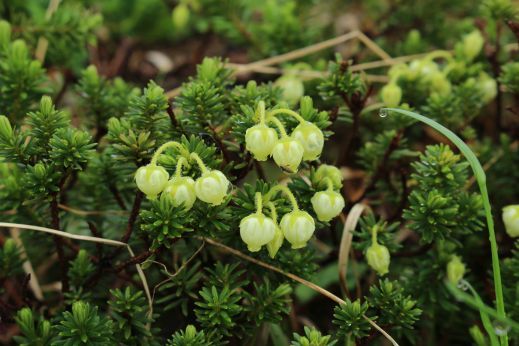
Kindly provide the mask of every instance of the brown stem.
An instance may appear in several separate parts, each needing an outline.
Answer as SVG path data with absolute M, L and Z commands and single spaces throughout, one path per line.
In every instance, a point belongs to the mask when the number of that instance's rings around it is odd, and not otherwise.
M 128 219 L 126 230 L 124 234 L 121 239 L 121 242 L 128 243 L 131 237 L 134 227 L 136 221 L 138 217 L 142 202 L 143 196 L 144 196 L 141 191 L 137 191 L 135 197 L 134 201 L 130 215 Z M 124 247 L 118 247 L 109 257 L 110 260 L 113 259 L 119 255 L 123 248 Z
M 108 187 L 110 191 L 114 197 L 117 203 L 122 210 L 127 210 L 127 208 L 124 201 L 117 188 L 114 184 L 110 184 Z
M 133 231 L 134 225 L 137 219 L 140 209 L 142 202 L 143 196 L 144 196 L 142 192 L 141 191 L 137 191 L 132 208 L 128 221 L 126 231 L 122 238 L 121 237 L 121 242 L 128 243 Z
M 119 265 L 114 269 L 116 273 L 119 272 L 132 265 L 140 264 L 141 263 L 151 256 L 155 252 L 147 250 L 142 253 L 131 258 Z
M 372 177 L 368 186 L 367 186 L 362 194 L 354 203 L 357 203 L 364 199 L 366 195 L 374 189 L 378 180 L 385 175 L 386 170 L 389 159 L 391 154 L 398 148 L 402 134 L 402 132 L 398 132 L 393 138 L 390 143 L 386 150 L 380 163 L 377 167 Z

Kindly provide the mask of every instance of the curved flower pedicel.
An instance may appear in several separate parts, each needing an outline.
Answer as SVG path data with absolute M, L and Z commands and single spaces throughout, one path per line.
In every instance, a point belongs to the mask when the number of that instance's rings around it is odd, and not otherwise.
M 283 233 L 283 235 L 292 246 L 293 250 L 304 247 L 315 231 L 315 221 L 307 212 L 300 210 L 297 202 L 293 194 L 286 186 L 280 185 L 276 185 L 269 191 L 265 197 L 265 201 L 269 201 L 277 192 L 282 192 L 289 198 L 293 210 L 283 216 L 280 223 L 280 227 Z
M 173 201 L 173 205 L 178 206 L 183 205 L 186 210 L 190 210 L 193 206 L 196 200 L 195 181 L 190 177 L 182 177 L 181 174 L 182 166 L 188 164 L 186 159 L 184 157 L 180 157 L 177 162 L 175 176 L 169 180 L 163 192 L 167 194 L 171 197 Z
M 260 123 L 248 129 L 247 130 L 245 135 L 246 149 L 251 152 L 257 161 L 265 161 L 272 153 L 274 147 L 278 141 L 278 137 L 275 130 L 266 125 L 265 118 L 265 103 L 261 100 L 258 105 L 257 112 L 260 118 Z

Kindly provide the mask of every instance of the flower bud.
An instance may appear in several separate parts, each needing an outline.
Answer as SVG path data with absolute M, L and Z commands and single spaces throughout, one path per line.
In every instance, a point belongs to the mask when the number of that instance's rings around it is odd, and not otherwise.
M 465 271 L 465 266 L 458 256 L 452 256 L 452 259 L 448 262 L 447 267 L 447 277 L 449 282 L 455 285 L 463 278 Z
M 302 81 L 296 76 L 292 74 L 287 74 L 289 75 L 282 76 L 276 80 L 275 85 L 282 89 L 282 100 L 286 101 L 290 105 L 295 105 L 304 95 L 304 85 Z
M 242 219 L 240 223 L 240 235 L 242 239 L 247 245 L 249 251 L 256 252 L 260 250 L 262 246 L 267 244 L 275 238 L 276 226 L 273 220 L 261 213 L 255 213 Z
M 309 122 L 299 124 L 292 132 L 292 137 L 298 140 L 303 145 L 304 149 L 303 159 L 310 161 L 314 160 L 318 158 L 322 152 L 324 144 L 324 137 L 322 132 L 314 123 Z
M 506 231 L 509 236 L 514 238 L 519 236 L 519 204 L 515 205 L 510 205 L 503 208 L 502 213 L 502 217 L 505 227 Z
M 386 85 L 382 88 L 381 93 L 382 100 L 387 107 L 397 107 L 400 103 L 402 96 L 402 89 L 395 83 L 391 83 Z
M 327 222 L 335 217 L 340 214 L 345 205 L 344 198 L 338 193 L 334 191 L 328 190 L 318 192 L 311 198 L 311 202 L 315 212 L 319 221 L 323 221 Z
M 178 206 L 183 205 L 186 210 L 190 210 L 196 200 L 195 183 L 193 179 L 189 177 L 173 177 L 167 184 L 164 190 L 164 193 L 172 197 L 173 205 Z
M 389 250 L 385 246 L 375 242 L 367 249 L 366 254 L 366 258 L 369 266 L 381 275 L 388 273 L 389 269 L 390 259 L 390 255 Z
M 288 171 L 293 172 L 297 171 L 298 167 L 302 160 L 304 152 L 304 148 L 302 144 L 297 140 L 289 137 L 280 139 L 274 147 L 272 153 L 274 160 L 278 166 Z
M 247 129 L 245 136 L 246 145 L 246 149 L 252 153 L 254 157 L 257 161 L 263 161 L 267 160 L 267 157 L 272 154 L 272 151 L 278 140 L 277 134 L 275 130 L 263 124 L 259 124 Z
M 326 188 L 326 183 L 325 178 L 329 178 L 333 184 L 333 189 L 338 189 L 342 188 L 342 174 L 340 170 L 336 167 L 331 165 L 322 164 L 315 172 L 314 178 L 319 188 Z
M 274 258 L 281 246 L 282 246 L 284 239 L 283 233 L 279 227 L 276 227 L 274 237 L 268 244 L 267 242 L 267 249 L 271 258 Z
M 482 35 L 479 30 L 474 30 L 469 34 L 464 37 L 462 43 L 462 48 L 463 56 L 467 58 L 468 61 L 472 61 L 475 57 L 479 55 L 483 47 L 484 39 Z
M 172 12 L 172 21 L 175 28 L 175 29 L 180 30 L 184 30 L 187 25 L 189 21 L 190 15 L 190 11 L 188 6 L 185 3 L 181 3 L 175 7 Z
M 225 175 L 221 171 L 217 170 L 213 170 L 203 174 L 201 177 L 196 180 L 195 184 L 195 188 L 196 196 L 201 200 L 214 206 L 219 205 L 223 202 L 227 194 L 229 186 L 229 182 Z
M 153 164 L 149 164 L 141 167 L 136 171 L 135 177 L 136 183 L 140 191 L 142 191 L 148 198 L 153 199 L 160 193 L 164 190 L 169 178 L 169 174 L 163 167 Z
M 284 236 L 287 240 L 292 245 L 292 249 L 296 249 L 304 247 L 308 241 L 312 236 L 315 230 L 315 224 L 314 220 L 307 212 L 299 210 L 295 210 L 291 212 L 286 214 L 281 218 L 280 226 Z

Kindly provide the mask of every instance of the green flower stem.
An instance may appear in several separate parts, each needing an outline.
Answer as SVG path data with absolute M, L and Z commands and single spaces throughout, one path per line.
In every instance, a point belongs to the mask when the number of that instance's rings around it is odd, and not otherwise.
M 278 216 L 277 215 L 277 211 L 275 206 L 274 203 L 269 201 L 266 204 L 269 209 L 271 214 L 271 218 L 277 226 L 277 220 Z
M 206 166 L 202 160 L 199 156 L 199 155 L 195 153 L 191 153 L 190 156 L 193 160 L 195 160 L 198 165 L 200 169 L 202 174 L 205 174 L 209 172 L 209 170 Z
M 281 109 L 276 109 L 269 112 L 267 117 L 276 116 L 274 115 L 281 114 L 285 114 L 289 115 L 293 117 L 301 123 L 306 123 L 306 121 L 301 115 L 296 112 L 286 108 L 279 108 Z
M 258 106 L 256 112 L 259 113 L 260 124 L 265 124 L 265 102 L 263 101 L 259 101 Z
M 256 192 L 255 195 L 255 199 L 256 213 L 261 215 L 263 207 L 262 202 L 262 195 L 260 192 Z
M 373 227 L 372 230 L 372 235 L 371 233 L 372 239 L 372 245 L 378 244 L 377 237 L 377 227 Z
M 446 282 L 446 286 L 451 293 L 456 299 L 465 303 L 469 306 L 494 318 L 498 321 L 508 326 L 517 331 L 519 331 L 519 323 L 507 317 L 503 317 L 499 315 L 499 312 L 483 303 L 482 301 L 475 298 L 461 290 L 451 283 Z
M 187 160 L 183 156 L 178 158 L 175 171 L 175 176 L 176 178 L 180 178 L 182 174 L 182 166 L 184 165 L 188 166 L 189 165 Z
M 300 210 L 296 199 L 293 194 L 288 187 L 287 187 L 283 185 L 275 185 L 275 186 L 271 188 L 267 194 L 265 196 L 264 201 L 269 202 L 272 197 L 277 193 L 279 192 L 283 192 L 288 198 L 291 204 L 294 211 Z
M 489 337 L 492 346 L 499 346 L 499 342 L 494 330 L 494 328 L 489 318 L 487 313 L 482 310 L 479 310 L 482 323 Z M 479 305 L 483 305 L 483 302 L 481 298 L 469 282 L 463 279 L 459 281 L 462 285 L 466 285 L 468 287 L 474 298 Z
M 268 122 L 272 122 L 273 123 L 277 126 L 281 134 L 281 137 L 284 138 L 288 137 L 288 135 L 286 131 L 284 126 L 283 125 L 280 120 L 275 117 L 270 117 L 272 118 L 269 118 Z
M 501 319 L 506 318 L 501 275 L 498 250 L 489 198 L 486 183 L 486 175 L 480 163 L 475 155 L 472 151 L 458 136 L 448 129 L 435 121 L 416 113 L 404 110 L 392 108 L 383 108 L 380 112 L 395 112 L 418 120 L 432 127 L 448 138 L 452 142 L 455 144 L 468 161 L 476 177 L 483 201 L 489 235 L 491 250 L 492 265 L 496 300 L 497 313 Z M 503 345 L 508 345 L 508 337 L 505 335 L 500 338 Z
M 449 51 L 443 50 L 436 50 L 426 55 L 424 59 L 427 60 L 431 61 L 438 58 L 443 58 L 449 61 L 450 63 L 453 59 L 452 55 Z
M 326 183 L 328 192 L 329 191 L 334 191 L 334 187 L 333 182 L 330 177 L 326 177 L 323 179 Z
M 180 143 L 175 141 L 169 141 L 171 142 L 167 142 L 159 147 L 154 154 L 151 160 L 151 165 L 156 165 L 159 156 L 161 155 L 164 150 L 170 147 L 174 147 L 178 148 L 181 152 L 183 152 L 187 151 L 185 147 Z

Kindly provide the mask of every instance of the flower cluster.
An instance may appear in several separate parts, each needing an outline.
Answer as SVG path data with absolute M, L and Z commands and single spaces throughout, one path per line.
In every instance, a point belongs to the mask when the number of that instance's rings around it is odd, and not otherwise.
M 449 96 L 453 91 L 454 84 L 459 82 L 461 76 L 467 74 L 467 83 L 476 85 L 483 102 L 487 103 L 493 99 L 497 92 L 497 82 L 485 72 L 481 71 L 475 77 L 473 72 L 468 73 L 469 67 L 474 65 L 474 60 L 481 53 L 484 41 L 481 33 L 476 30 L 466 36 L 456 45 L 454 54 L 446 51 L 434 51 L 423 58 L 414 60 L 408 64 L 398 64 L 393 66 L 388 74 L 391 81 L 381 89 L 381 99 L 387 107 L 396 107 L 402 104 L 403 99 L 407 100 L 411 99 L 415 102 L 422 97 L 419 93 L 424 93 L 426 97 L 436 95 L 443 97 Z M 442 63 L 435 62 L 442 59 Z M 414 95 L 406 95 L 410 93 Z
M 308 161 L 316 160 L 320 155 L 322 151 L 324 143 L 324 136 L 321 130 L 314 123 L 307 121 L 299 114 L 289 109 L 281 108 L 266 112 L 264 102 L 260 101 L 257 108 L 256 113 L 259 123 L 247 129 L 245 136 L 246 145 L 246 149 L 251 152 L 256 160 L 261 161 L 265 161 L 270 156 L 272 156 L 276 164 L 288 172 L 295 173 L 303 160 Z M 293 117 L 299 121 L 299 125 L 288 135 L 283 124 L 276 116 L 278 114 L 286 114 Z M 280 135 L 272 128 L 267 124 L 273 124 L 278 128 Z
M 297 201 L 290 189 L 283 185 L 275 185 L 264 195 L 257 191 L 255 197 L 256 212 L 242 219 L 240 223 L 240 234 L 243 241 L 247 244 L 249 251 L 254 252 L 259 251 L 265 244 L 271 257 L 274 257 L 285 239 L 291 244 L 292 249 L 297 249 L 305 247 L 315 231 L 315 221 L 309 213 L 300 209 Z M 311 199 L 311 203 L 319 221 L 329 221 L 340 214 L 345 205 L 344 199 L 340 193 L 335 190 L 342 186 L 340 171 L 335 166 L 323 165 L 315 172 L 316 187 L 327 186 L 326 191 L 318 191 Z M 280 191 L 289 199 L 293 211 L 286 213 L 278 224 L 276 207 L 272 200 Z M 263 212 L 264 205 L 269 209 L 270 217 L 266 216 Z
M 135 178 L 138 188 L 150 199 L 155 199 L 160 193 L 164 193 L 170 196 L 175 206 L 183 205 L 186 210 L 191 209 L 197 198 L 206 203 L 216 206 L 222 204 L 228 194 L 230 184 L 227 178 L 221 171 L 208 169 L 198 154 L 190 152 L 186 147 L 179 143 L 174 141 L 170 141 L 161 146 L 154 154 L 151 161 L 148 165 L 139 168 L 135 174 Z M 163 151 L 170 147 L 175 147 L 179 149 L 180 155 L 178 158 L 174 176 L 170 179 L 169 173 L 162 167 L 157 164 L 158 158 Z M 185 166 L 189 167 L 193 163 L 197 163 L 202 175 L 195 180 L 188 176 L 182 176 L 182 168 Z

